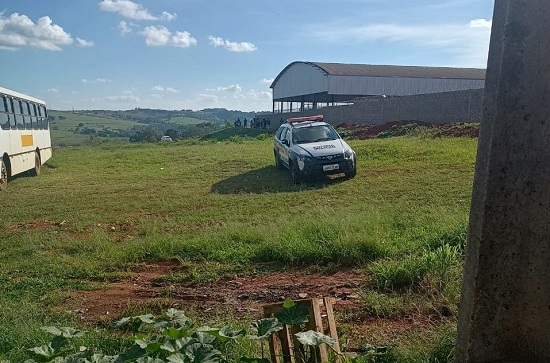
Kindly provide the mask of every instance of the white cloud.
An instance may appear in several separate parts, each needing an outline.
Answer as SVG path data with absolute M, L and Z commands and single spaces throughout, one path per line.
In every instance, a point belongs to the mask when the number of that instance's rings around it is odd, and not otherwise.
M 171 21 L 176 19 L 177 17 L 177 13 L 171 14 L 165 11 L 163 11 L 161 17 L 162 20 Z
M 271 85 L 273 83 L 274 79 L 275 78 L 271 78 L 269 79 L 264 78 L 260 81 L 262 84 Z
M 271 96 L 271 92 L 265 91 L 257 91 L 253 89 L 252 89 L 248 92 L 248 96 L 251 98 L 256 99 L 271 99 L 272 95 Z
M 214 89 L 206 89 L 209 91 L 221 92 L 234 93 L 240 93 L 242 90 L 241 86 L 238 84 L 233 84 L 235 85 L 225 86 L 219 86 Z
M 128 23 L 125 21 L 120 21 L 118 27 L 122 35 L 128 34 L 128 33 L 132 32 L 133 29 L 132 28 L 136 26 L 136 25 L 132 23 Z
M 252 43 L 248 42 L 244 42 L 238 43 L 229 41 L 219 37 L 209 36 L 208 38 L 211 45 L 215 47 L 223 47 L 227 50 L 233 52 L 251 52 L 257 50 L 257 47 Z
M 491 29 L 492 23 L 492 21 L 491 20 L 481 19 L 475 19 L 470 21 L 470 27 L 473 28 L 482 28 Z
M 218 101 L 218 96 L 209 94 L 204 94 L 200 93 L 196 95 L 196 100 L 200 102 L 208 101 L 209 102 L 217 103 Z
M 94 46 L 94 42 L 92 41 L 87 41 L 77 37 L 76 39 L 77 43 L 78 46 L 83 47 L 92 47 Z
M 112 96 L 108 96 L 104 98 L 106 101 L 111 102 L 135 103 L 136 103 L 140 102 L 140 98 L 136 96 L 129 94 L 122 94 L 124 95 Z
M 387 24 L 373 24 L 362 26 L 326 26 L 322 29 L 314 28 L 309 29 L 306 33 L 320 41 L 333 43 L 344 42 L 353 42 L 357 43 L 370 42 L 386 42 L 405 43 L 409 46 L 414 46 L 418 48 L 433 49 L 433 52 L 444 53 L 452 56 L 447 58 L 458 66 L 471 67 L 485 67 L 487 58 L 490 34 L 490 20 L 476 19 L 467 24 L 424 25 L 420 26 L 415 25 Z
M 169 87 L 164 87 L 160 85 L 159 85 L 152 87 L 152 89 L 151 90 L 155 92 L 166 93 L 179 93 L 180 91 L 176 89 Z
M 187 48 L 191 46 L 195 46 L 197 44 L 197 40 L 191 36 L 189 32 L 186 31 L 182 32 L 175 32 L 173 35 L 165 26 L 151 26 L 144 28 L 140 35 L 144 36 L 147 46 L 172 46 L 176 47 Z
M 59 92 L 59 90 L 55 88 L 51 88 L 47 89 L 47 92 L 54 94 L 58 94 Z
M 73 41 L 71 35 L 63 30 L 60 26 L 53 24 L 51 19 L 47 16 L 40 18 L 36 24 L 26 16 L 14 13 L 7 18 L 0 12 L 0 49 L 15 50 L 22 48 L 36 48 L 53 51 L 61 50 L 60 46 L 65 45 L 70 45 Z
M 126 18 L 136 20 L 158 20 L 171 21 L 177 18 L 177 13 L 170 13 L 166 11 L 163 11 L 160 16 L 153 15 L 146 9 L 141 5 L 129 0 L 103 0 L 98 4 L 101 10 L 108 12 L 118 13 L 120 15 Z
M 85 83 L 93 83 L 91 84 L 100 83 L 110 83 L 113 81 L 103 78 L 97 78 L 93 80 L 84 79 L 84 78 L 80 80 L 82 81 L 80 82 Z
M 101 10 L 109 12 L 117 13 L 127 18 L 137 20 L 157 20 L 157 18 L 150 14 L 148 10 L 145 9 L 140 5 L 128 0 L 103 0 L 98 4 Z

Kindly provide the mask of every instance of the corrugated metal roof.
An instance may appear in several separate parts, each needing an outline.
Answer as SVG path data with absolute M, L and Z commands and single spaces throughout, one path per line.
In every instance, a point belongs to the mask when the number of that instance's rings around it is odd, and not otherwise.
M 271 84 L 270 88 L 274 87 L 280 77 L 291 67 L 295 64 L 300 63 L 318 68 L 328 75 L 341 76 L 352 76 L 391 77 L 428 78 L 455 79 L 485 80 L 486 69 L 468 68 L 436 67 L 410 66 L 380 65 L 358 64 L 331 63 L 315 62 L 302 62 L 298 61 L 290 64 L 283 69 Z
M 345 76 L 401 77 L 424 78 L 439 78 L 462 79 L 485 79 L 485 69 L 467 68 L 435 67 L 409 66 L 378 65 L 358 64 L 326 63 L 316 62 L 312 62 L 311 64 L 325 71 L 328 75 Z

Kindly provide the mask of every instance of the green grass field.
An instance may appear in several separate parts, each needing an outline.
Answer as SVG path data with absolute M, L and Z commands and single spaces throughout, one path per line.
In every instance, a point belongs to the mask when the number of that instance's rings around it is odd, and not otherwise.
M 136 125 L 145 125 L 132 121 L 113 118 L 99 117 L 84 115 L 67 111 L 61 111 L 49 110 L 48 115 L 55 117 L 50 126 L 51 132 L 52 146 L 56 147 L 63 146 L 74 146 L 83 145 L 90 142 L 90 136 L 73 132 L 80 126 L 100 130 L 104 128 L 108 128 L 114 130 L 127 130 Z M 118 141 L 128 141 L 128 138 L 123 138 Z
M 195 118 L 191 117 L 174 117 L 167 121 L 172 124 L 185 125 L 195 125 L 200 124 L 205 122 L 205 120 Z
M 246 274 L 266 263 L 272 269 L 331 270 L 348 267 L 364 270 L 370 277 L 365 286 L 363 315 L 373 318 L 409 316 L 420 310 L 443 306 L 450 311 L 449 323 L 427 328 L 434 340 L 445 340 L 456 318 L 460 281 L 461 258 L 467 224 L 477 140 L 464 138 L 430 138 L 400 137 L 349 142 L 358 154 L 359 165 L 356 179 L 329 179 L 293 186 L 287 172 L 274 170 L 272 140 L 238 138 L 232 142 L 200 141 L 194 140 L 154 144 L 105 143 L 95 146 L 57 149 L 39 177 L 19 177 L 9 183 L 7 191 L 1 193 L 3 210 L 0 229 L 0 360 L 22 361 L 29 357 L 26 349 L 45 340 L 39 326 L 50 325 L 77 326 L 77 316 L 52 312 L 52 307 L 66 292 L 116 280 L 135 265 L 145 261 L 178 260 L 198 267 L 205 280 L 226 274 Z M 397 361 L 434 361 L 433 346 L 420 339 L 416 341 L 382 341 L 397 348 Z M 118 344 L 116 339 L 102 337 L 104 344 Z M 129 232 L 117 227 L 126 224 L 133 226 Z M 85 123 L 84 118 L 70 122 Z

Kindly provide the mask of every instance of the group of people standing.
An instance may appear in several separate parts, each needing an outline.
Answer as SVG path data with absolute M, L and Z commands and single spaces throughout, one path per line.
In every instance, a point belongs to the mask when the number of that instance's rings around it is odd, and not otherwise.
M 265 129 L 270 128 L 270 120 L 265 118 L 261 119 L 259 117 L 255 117 L 249 121 L 245 118 L 242 122 L 239 117 L 235 122 L 234 120 L 234 126 L 237 127 L 252 128 L 256 128 Z

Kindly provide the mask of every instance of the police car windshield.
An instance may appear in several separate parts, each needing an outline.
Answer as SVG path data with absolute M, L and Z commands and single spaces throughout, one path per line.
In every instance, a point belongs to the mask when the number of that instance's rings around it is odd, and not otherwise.
M 338 135 L 335 130 L 328 126 L 323 125 L 316 126 L 304 127 L 293 129 L 293 142 L 296 144 L 312 143 L 317 142 L 333 140 L 338 139 Z

